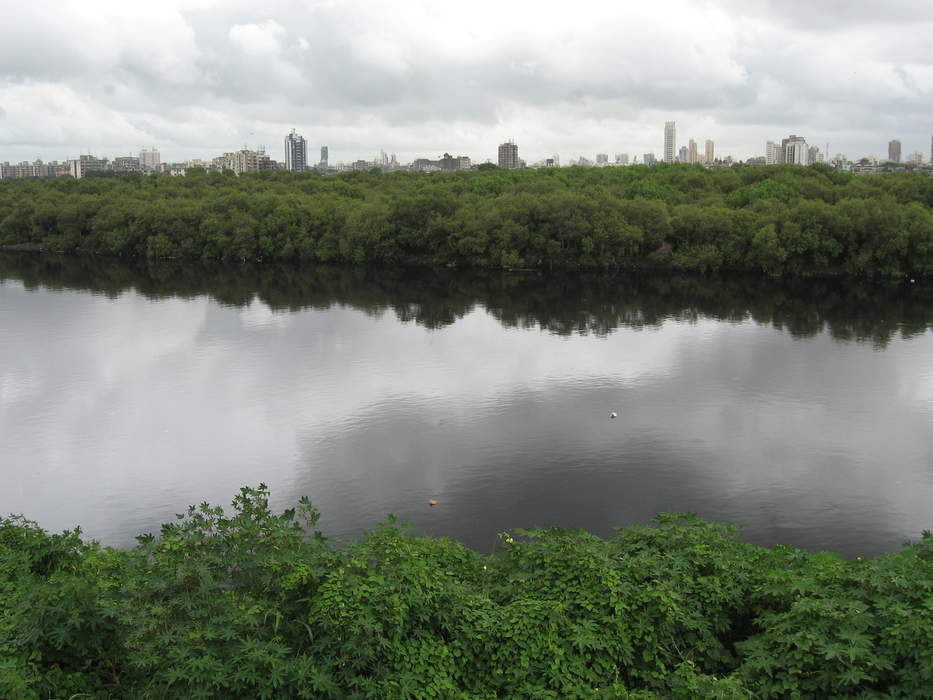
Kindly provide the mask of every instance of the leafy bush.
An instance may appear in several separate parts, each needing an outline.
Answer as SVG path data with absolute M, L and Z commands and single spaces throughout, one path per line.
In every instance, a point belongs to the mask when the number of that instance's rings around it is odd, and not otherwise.
M 192 508 L 129 551 L 117 551 L 82 541 L 77 530 L 53 536 L 18 516 L 0 522 L 0 696 L 15 698 L 464 698 L 622 698 L 933 697 L 933 534 L 897 553 L 862 562 L 783 547 L 767 549 L 741 542 L 736 528 L 681 514 L 661 514 L 653 526 L 628 526 L 606 541 L 583 531 L 549 529 L 504 533 L 498 550 L 487 558 L 453 541 L 412 536 L 392 518 L 357 541 L 342 545 L 312 533 L 319 514 L 306 499 L 278 516 L 270 511 L 266 486 L 241 489 L 231 515 L 206 503 Z

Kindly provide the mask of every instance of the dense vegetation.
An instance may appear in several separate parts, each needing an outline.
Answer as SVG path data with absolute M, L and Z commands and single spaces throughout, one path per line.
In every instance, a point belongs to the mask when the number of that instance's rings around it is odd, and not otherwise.
M 31 245 L 51 250 L 137 257 L 449 265 L 513 268 L 564 267 L 611 268 L 635 264 L 706 270 L 741 268 L 774 274 L 824 271 L 885 276 L 933 274 L 933 179 L 917 172 L 858 177 L 826 167 L 767 166 L 709 170 L 699 167 L 678 165 L 616 168 L 569 168 L 522 171 L 487 170 L 446 174 L 355 172 L 337 176 L 275 172 L 236 177 L 193 171 L 183 178 L 131 176 L 85 179 L 0 181 L 0 245 Z
M 672 318 L 684 320 L 711 318 L 720 321 L 769 323 L 797 337 L 809 337 L 825 332 L 839 340 L 869 341 L 881 348 L 895 337 L 919 337 L 933 327 L 933 284 L 885 279 L 862 280 L 843 277 L 777 278 L 751 273 L 688 274 L 669 271 L 598 273 L 521 272 L 310 265 L 287 263 L 250 264 L 153 260 L 119 260 L 102 257 L 0 252 L 0 282 L 17 280 L 28 288 L 77 289 L 114 296 L 130 291 L 152 298 L 209 296 L 220 304 L 245 307 L 257 300 L 278 312 L 348 306 L 371 315 L 394 313 L 400 320 L 438 329 L 454 323 L 478 305 L 507 327 L 536 327 L 559 335 L 582 334 L 607 335 L 619 328 L 655 327 Z
M 452 541 L 412 536 L 390 519 L 358 541 L 339 546 L 312 530 L 318 515 L 307 500 L 280 515 L 271 513 L 265 486 L 240 493 L 232 516 L 205 503 L 163 526 L 160 536 L 142 536 L 133 550 L 110 550 L 82 540 L 77 531 L 52 536 L 19 516 L 0 519 L 0 698 L 89 698 L 634 698 L 933 697 L 933 537 L 929 532 L 899 553 L 862 561 L 780 547 L 766 549 L 741 542 L 733 527 L 676 514 L 658 516 L 656 526 L 627 527 L 607 541 L 581 531 L 543 530 L 501 535 L 500 547 L 487 558 Z

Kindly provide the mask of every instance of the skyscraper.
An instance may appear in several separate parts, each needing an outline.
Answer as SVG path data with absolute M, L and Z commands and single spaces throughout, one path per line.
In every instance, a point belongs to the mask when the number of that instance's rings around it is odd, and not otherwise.
M 161 163 L 160 158 L 160 153 L 158 149 L 153 148 L 151 149 L 144 149 L 139 152 L 139 162 L 142 169 L 147 172 L 155 172 L 159 171 Z
M 713 163 L 715 159 L 714 152 L 714 141 L 709 139 L 705 140 L 705 162 L 709 164 Z
M 307 147 L 305 138 L 298 134 L 294 128 L 291 132 L 285 139 L 285 159 L 286 169 L 293 172 L 304 172 L 307 167 Z
M 498 164 L 500 168 L 507 169 L 515 169 L 519 167 L 518 150 L 517 146 L 512 140 L 499 145 L 498 150 Z
M 319 166 L 326 169 L 329 164 L 329 151 L 328 146 L 325 145 L 321 147 L 320 154 L 320 159 Z
M 689 155 L 687 146 L 681 146 L 678 152 L 678 159 L 677 157 L 678 162 L 684 163 L 688 162 Z
M 888 160 L 897 163 L 901 162 L 901 142 L 895 139 L 888 143 Z
M 674 121 L 666 121 L 664 129 L 664 154 L 663 158 L 665 162 L 670 163 L 674 162 L 676 146 L 676 129 Z

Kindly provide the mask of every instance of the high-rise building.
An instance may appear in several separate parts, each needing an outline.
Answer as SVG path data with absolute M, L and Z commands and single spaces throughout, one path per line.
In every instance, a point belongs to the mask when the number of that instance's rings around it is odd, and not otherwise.
M 307 146 L 306 139 L 297 133 L 294 128 L 285 138 L 285 166 L 287 170 L 294 172 L 304 172 L 307 168 Z
M 670 163 L 674 162 L 676 145 L 676 129 L 674 121 L 666 121 L 664 129 L 664 154 L 663 158 L 665 162 Z
M 151 149 L 144 149 L 139 152 L 139 163 L 141 168 L 147 172 L 158 172 L 161 166 L 160 153 L 158 149 L 153 148 Z
M 694 164 L 698 163 L 698 150 L 697 143 L 691 138 L 688 143 L 687 163 Z
M 629 160 L 629 153 L 615 153 L 615 163 L 618 165 L 628 165 L 630 161 Z
M 499 145 L 498 150 L 498 164 L 500 168 L 507 169 L 515 169 L 519 167 L 518 148 L 512 141 L 508 141 Z
M 649 166 L 654 165 L 657 161 L 656 157 L 654 153 L 651 152 L 643 154 L 643 164 Z
M 791 134 L 788 138 L 783 139 L 781 151 L 782 155 L 782 163 L 801 165 L 809 165 L 809 149 L 804 137 Z
M 688 149 L 685 145 L 679 148 L 678 154 L 677 161 L 681 163 L 686 163 L 688 160 Z
M 897 163 L 901 162 L 901 142 L 895 139 L 888 143 L 888 160 Z
M 320 157 L 319 166 L 325 169 L 328 168 L 329 162 L 329 151 L 328 146 L 325 145 L 320 148 Z
M 713 163 L 715 159 L 714 148 L 714 141 L 709 139 L 705 140 L 705 163 L 709 164 Z
M 805 166 L 809 164 L 809 148 L 805 140 L 791 142 L 786 145 L 784 151 L 784 160 L 785 164 L 803 165 Z
M 765 163 L 768 165 L 777 165 L 783 163 L 783 151 L 779 145 L 771 140 L 766 143 Z
M 604 166 L 608 165 L 609 161 L 608 154 L 602 153 L 596 153 L 596 162 L 597 166 Z

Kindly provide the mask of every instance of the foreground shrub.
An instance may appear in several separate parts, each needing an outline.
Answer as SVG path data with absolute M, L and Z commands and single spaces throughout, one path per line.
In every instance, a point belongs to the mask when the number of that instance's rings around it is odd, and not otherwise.
M 231 516 L 208 504 L 192 508 L 129 551 L 107 549 L 81 539 L 79 530 L 51 536 L 20 516 L 0 520 L 0 697 L 23 698 L 497 698 L 572 698 L 933 697 L 933 536 L 869 562 L 779 547 L 770 550 L 741 542 L 734 527 L 680 514 L 661 514 L 654 525 L 624 528 L 607 541 L 582 531 L 551 529 L 503 533 L 500 548 L 487 558 L 451 540 L 414 537 L 391 518 L 356 542 L 340 545 L 312 532 L 319 514 L 306 499 L 280 515 L 270 511 L 266 486 L 239 493 Z

